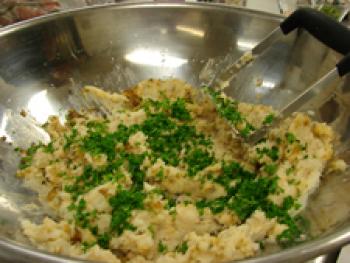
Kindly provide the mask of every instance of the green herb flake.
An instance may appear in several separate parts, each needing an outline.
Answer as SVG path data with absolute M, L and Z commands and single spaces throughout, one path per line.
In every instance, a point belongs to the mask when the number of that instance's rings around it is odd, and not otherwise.
M 90 213 L 86 211 L 86 202 L 82 197 L 78 202 L 76 206 L 74 207 L 75 209 L 75 216 L 74 214 L 76 224 L 81 227 L 84 228 L 88 228 L 90 225 Z
M 161 241 L 159 241 L 158 246 L 158 252 L 162 254 L 167 252 L 168 248 L 167 248 L 166 244 L 165 244 Z
M 107 131 L 107 124 L 106 122 L 92 121 L 88 121 L 86 125 L 89 131 L 91 132 L 102 133 L 106 133 Z
M 190 176 L 194 176 L 200 171 L 214 163 L 215 159 L 213 155 L 208 152 L 207 150 L 203 150 L 199 148 L 195 148 L 186 154 L 185 160 L 188 165 L 188 175 Z
M 15 152 L 20 152 L 21 150 L 21 148 L 19 147 L 17 147 L 15 148 L 14 149 Z
M 237 128 L 238 128 L 240 124 L 244 123 L 244 127 L 238 131 L 242 137 L 248 137 L 255 128 L 254 126 L 250 124 L 238 110 L 238 102 L 230 98 L 222 96 L 222 93 L 211 88 L 204 88 L 204 91 L 209 94 L 220 116 L 228 121 L 232 125 Z
M 153 239 L 154 239 L 156 234 L 154 228 L 154 226 L 153 225 L 149 225 L 148 228 L 149 232 L 150 232 Z
M 180 253 L 182 254 L 186 254 L 186 253 L 188 249 L 188 245 L 186 241 L 176 246 L 175 251 Z
M 288 226 L 288 228 L 282 232 L 278 237 L 277 235 L 277 240 L 281 246 L 285 247 L 297 243 L 302 233 L 302 228 L 298 224 L 297 217 L 293 217 L 289 215 L 287 209 L 292 207 L 294 202 L 293 198 L 287 197 L 284 201 L 281 207 L 278 206 L 270 201 L 265 203 L 263 206 L 263 210 L 264 210 L 268 218 L 277 218 L 278 223 L 284 224 Z
M 117 191 L 117 194 L 109 199 L 109 203 L 112 208 L 112 217 L 110 225 L 111 230 L 119 235 L 121 235 L 125 230 L 129 230 L 133 231 L 137 229 L 135 226 L 128 222 L 129 217 L 130 218 L 132 210 L 138 209 L 139 210 L 144 208 L 143 201 L 145 197 L 144 193 L 134 190 L 128 190 L 119 188 Z
M 187 206 L 193 203 L 189 200 L 186 200 L 182 203 L 186 206 Z
M 160 170 L 156 175 L 156 178 L 160 179 L 158 180 L 163 180 L 164 178 L 164 172 L 163 168 L 161 169 Z
M 176 199 L 172 198 L 169 198 L 167 201 L 167 203 L 165 207 L 168 211 L 169 210 L 175 207 L 176 207 Z
M 66 134 L 64 135 L 65 141 L 63 148 L 65 150 L 69 149 L 74 142 L 75 144 L 78 134 L 78 130 L 75 128 L 74 127 L 71 131 L 70 135 L 66 135 Z
M 263 169 L 267 174 L 271 176 L 276 174 L 278 167 L 276 164 L 266 164 Z
M 307 149 L 308 145 L 308 143 L 303 144 L 305 145 L 300 144 L 300 148 L 303 152 L 304 151 Z
M 244 180 L 236 186 L 234 190 L 235 194 L 230 200 L 228 204 L 228 208 L 234 211 L 238 215 L 241 220 L 246 220 L 253 212 L 264 204 L 267 200 L 268 195 L 276 192 L 277 188 L 277 178 L 264 178 L 259 178 L 248 180 Z M 259 188 L 259 191 L 255 190 Z
M 111 235 L 108 233 L 103 233 L 102 235 L 98 235 L 97 239 L 97 243 L 101 248 L 105 249 L 109 249 L 109 244 L 111 239 Z
M 295 170 L 295 166 L 293 165 L 286 170 L 286 175 L 288 175 L 292 174 Z
M 82 249 L 85 254 L 90 248 L 92 248 L 95 244 L 96 246 L 96 242 L 89 242 L 83 241 L 81 244 Z
M 189 121 L 191 120 L 191 116 L 189 112 L 186 108 L 186 104 L 184 100 L 182 99 L 178 99 L 173 103 L 171 105 L 171 117 L 175 118 L 182 121 Z
M 44 146 L 43 151 L 47 153 L 53 153 L 54 151 L 53 142 L 51 142 L 46 146 Z
M 88 152 L 93 155 L 106 154 L 109 161 L 113 160 L 116 156 L 116 150 L 115 150 L 117 143 L 127 144 L 130 136 L 135 133 L 139 130 L 139 126 L 135 125 L 128 127 L 122 124 L 120 124 L 115 132 L 103 134 L 100 130 L 101 128 L 90 130 L 89 135 L 83 138 L 80 146 L 83 151 Z
M 291 144 L 297 141 L 297 140 L 294 134 L 289 132 L 288 131 L 285 135 L 286 139 L 289 144 Z
M 248 123 L 246 123 L 245 127 L 239 131 L 240 135 L 245 138 L 247 138 L 255 129 L 255 127 Z
M 22 158 L 21 159 L 19 166 L 19 169 L 24 169 L 28 167 L 32 164 L 33 157 L 35 153 L 36 153 L 39 148 L 43 146 L 42 144 L 32 144 L 26 151 L 26 156 Z
M 298 183 L 298 181 L 296 179 L 292 178 L 293 179 L 288 179 L 287 182 L 288 184 L 293 185 L 297 185 Z
M 259 241 L 259 246 L 261 250 L 264 250 L 265 249 L 265 245 L 263 241 Z
M 263 125 L 267 125 L 272 123 L 274 121 L 275 117 L 276 116 L 272 113 L 270 114 L 268 114 L 263 121 Z
M 265 147 L 261 148 L 256 148 L 256 152 L 258 153 L 258 158 L 262 158 L 264 155 L 268 156 L 271 160 L 276 161 L 279 159 L 279 150 L 277 146 L 273 146 L 270 148 Z

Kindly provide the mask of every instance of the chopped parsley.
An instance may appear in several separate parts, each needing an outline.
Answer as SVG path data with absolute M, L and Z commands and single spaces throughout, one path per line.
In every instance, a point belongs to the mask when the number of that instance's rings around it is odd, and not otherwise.
M 86 209 L 86 202 L 84 199 L 80 199 L 77 203 L 77 205 L 73 206 L 72 209 L 74 208 L 75 210 L 75 221 L 77 225 L 83 228 L 88 228 L 90 223 L 89 222 L 90 212 L 87 212 Z
M 209 94 L 215 106 L 217 111 L 221 117 L 228 121 L 233 126 L 238 129 L 241 136 L 245 138 L 249 136 L 255 129 L 255 127 L 249 123 L 243 115 L 239 112 L 238 107 L 238 102 L 232 99 L 227 97 L 223 97 L 220 91 L 216 91 L 211 88 L 204 88 L 205 92 Z M 243 124 L 244 124 L 242 128 L 238 128 Z
M 275 115 L 272 113 L 270 114 L 268 114 L 263 121 L 263 124 L 266 125 L 271 124 L 274 120 L 275 119 Z
M 228 192 L 231 188 L 231 182 L 235 179 L 240 179 L 238 180 L 245 179 L 250 179 L 248 180 L 255 178 L 256 175 L 246 170 L 238 163 L 234 161 L 229 163 L 223 162 L 222 163 L 222 172 L 220 176 L 213 178 L 213 181 L 220 184 L 225 187 L 225 188 Z
M 211 97 L 215 105 L 217 110 L 220 115 L 231 123 L 231 124 L 236 125 L 243 122 L 243 117 L 239 111 L 238 110 L 238 103 L 234 100 L 222 97 L 220 91 L 215 91 L 214 89 L 210 88 L 206 88 L 205 90 Z
M 277 178 L 266 178 L 260 177 L 253 179 L 247 180 L 243 180 L 235 187 L 231 190 L 234 194 L 228 204 L 228 208 L 234 211 L 238 215 L 241 220 L 246 220 L 253 212 L 261 207 L 263 203 L 267 201 L 268 195 L 276 192 L 277 188 Z
M 143 188 L 143 186 L 145 174 L 140 168 L 146 156 L 146 154 L 136 154 L 126 153 L 125 156 L 128 162 L 128 167 L 130 174 L 131 172 L 131 176 L 133 183 L 133 188 L 137 191 L 141 191 Z
M 160 158 L 167 164 L 174 166 L 180 165 L 180 153 L 186 148 L 187 154 L 184 162 L 190 162 L 189 166 L 194 162 L 192 162 L 194 155 L 202 154 L 207 157 L 206 163 L 210 162 L 211 158 L 209 152 L 206 150 L 200 150 L 200 147 L 208 148 L 213 143 L 202 134 L 196 131 L 195 127 L 187 123 L 179 124 L 171 117 L 174 116 L 183 120 L 190 121 L 190 118 L 185 117 L 185 107 L 180 106 L 178 105 L 183 105 L 183 102 L 175 102 L 170 107 L 172 110 L 177 109 L 175 116 L 173 110 L 171 114 L 166 112 L 157 112 L 158 108 L 149 106 L 155 104 L 152 101 L 152 104 L 148 105 L 148 118 L 140 126 L 141 131 L 147 136 L 147 142 L 152 152 L 151 156 L 153 160 Z M 191 167 L 188 172 L 192 174 L 197 171 L 197 168 L 193 169 Z M 168 105 L 168 103 L 159 102 L 160 105 Z M 196 150 L 191 150 L 196 146 Z M 199 166 L 202 167 L 203 163 Z M 183 117 L 179 117 L 180 114 Z
M 185 101 L 182 99 L 177 99 L 171 106 L 171 117 L 183 121 L 189 121 L 191 120 L 191 116 L 189 112 L 186 108 L 185 105 Z
M 300 148 L 303 152 L 304 151 L 307 149 L 308 145 L 306 142 L 304 145 L 300 144 Z
M 295 170 L 295 166 L 293 165 L 286 170 L 286 175 L 288 175 L 292 174 Z
M 34 144 L 29 147 L 26 151 L 26 156 L 21 158 L 20 164 L 19 165 L 19 169 L 24 169 L 28 167 L 32 164 L 33 157 L 34 155 L 40 147 L 44 146 L 40 143 L 41 144 Z
M 206 207 L 210 208 L 210 209 L 214 215 L 223 211 L 227 205 L 228 199 L 227 197 L 220 197 L 213 200 L 209 200 L 203 199 L 199 201 L 196 202 L 196 207 L 200 210 L 198 211 L 203 211 Z
M 188 172 L 189 176 L 194 176 L 200 171 L 214 163 L 215 159 L 212 154 L 210 154 L 207 150 L 203 150 L 199 148 L 194 148 L 194 149 L 188 152 L 185 158 L 185 160 L 188 165 Z
M 301 226 L 299 220 L 301 217 L 299 216 L 293 217 L 289 215 L 288 210 L 292 208 L 296 208 L 299 206 L 292 197 L 288 196 L 284 200 L 281 206 L 277 206 L 277 205 L 271 202 L 266 202 L 263 207 L 267 217 L 272 218 L 277 218 L 278 223 L 284 224 L 288 226 L 288 228 L 282 232 L 278 237 L 277 235 L 277 241 L 283 246 L 288 246 L 293 244 L 299 241 L 301 236 L 303 232 L 303 226 Z
M 89 242 L 83 241 L 81 244 L 82 249 L 84 252 L 85 253 L 97 243 L 95 242 Z
M 181 254 L 185 254 L 186 253 L 188 249 L 188 245 L 186 241 L 176 246 L 175 251 L 181 253 Z
M 245 138 L 247 138 L 255 129 L 255 127 L 250 124 L 247 122 L 246 121 L 245 127 L 239 131 L 240 135 Z
M 257 209 L 261 208 L 261 204 L 267 201 L 268 194 L 276 193 L 278 188 L 277 185 L 277 177 L 258 177 L 257 174 L 247 171 L 237 162 L 232 162 L 227 164 L 225 163 L 222 164 L 222 174 L 213 178 L 214 182 L 218 183 L 224 186 L 227 192 L 226 196 L 221 197 L 211 200 L 202 199 L 196 202 L 196 206 L 200 212 L 207 207 L 215 214 L 219 213 L 227 209 L 234 211 L 241 220 L 245 220 Z M 234 186 L 231 186 L 231 182 L 235 182 Z
M 289 132 L 288 131 L 285 135 L 286 139 L 289 144 L 291 144 L 297 141 L 297 140 L 294 134 Z
M 64 187 L 64 190 L 72 195 L 73 200 L 77 200 L 78 196 L 87 192 L 97 186 L 110 181 L 117 181 L 124 176 L 119 172 L 120 165 L 121 166 L 125 160 L 121 158 L 113 161 L 106 166 L 98 169 L 94 169 L 91 165 L 85 165 L 83 172 L 80 176 L 75 177 L 74 183 Z
M 159 180 L 163 180 L 164 178 L 164 171 L 162 167 L 160 170 L 156 175 L 156 176 Z
M 54 151 L 53 142 L 50 142 L 48 145 L 43 148 L 43 151 L 47 153 L 53 153 Z
M 106 133 L 107 131 L 107 124 L 106 122 L 92 121 L 88 121 L 86 125 L 89 131 L 92 131 L 98 133 Z
M 190 113 L 186 108 L 186 104 L 185 100 L 181 98 L 177 98 L 174 102 L 172 102 L 167 98 L 163 98 L 162 100 L 158 101 L 157 101 L 150 99 L 146 100 L 143 104 L 143 107 L 147 113 L 151 114 L 157 112 L 162 112 L 171 117 L 178 120 L 183 121 L 189 121 L 192 119 Z
M 161 241 L 159 241 L 158 246 L 158 252 L 161 253 L 166 253 L 168 249 L 166 245 L 167 244 L 165 244 Z
M 73 128 L 71 131 L 70 135 L 64 135 L 65 141 L 65 145 L 64 143 L 63 149 L 66 150 L 70 148 L 72 144 L 76 141 L 78 134 L 78 132 L 76 128 Z
M 277 146 L 273 146 L 270 148 L 266 147 L 260 148 L 256 148 L 256 151 L 258 154 L 259 159 L 263 157 L 263 155 L 265 155 L 269 157 L 272 161 L 277 161 L 279 158 L 279 151 Z
M 136 209 L 144 209 L 143 201 L 145 197 L 145 193 L 134 190 L 130 190 L 118 188 L 115 196 L 114 196 L 109 199 L 109 203 L 112 208 L 112 217 L 110 225 L 111 230 L 119 235 L 121 235 L 125 230 L 129 230 L 133 231 L 137 228 L 128 221 L 131 215 L 131 212 Z
M 264 171 L 269 175 L 275 175 L 277 171 L 278 167 L 276 164 L 266 164 L 263 168 Z
M 255 174 L 247 171 L 237 163 L 233 162 L 228 164 L 223 163 L 221 175 L 213 179 L 214 181 L 223 185 L 227 191 L 227 195 L 213 200 L 209 200 L 203 199 L 195 202 L 200 214 L 203 214 L 204 208 L 208 207 L 214 214 L 219 213 L 226 209 L 234 211 L 243 222 L 256 210 L 260 209 L 266 213 L 269 218 L 276 218 L 279 222 L 288 226 L 288 229 L 283 232 L 278 238 L 279 242 L 284 245 L 295 242 L 299 238 L 302 233 L 294 218 L 288 214 L 288 211 L 293 208 L 297 209 L 299 206 L 292 197 L 286 197 L 282 205 L 278 206 L 271 202 L 267 197 L 271 194 L 277 193 L 281 190 L 277 184 L 277 177 L 273 176 L 276 173 L 277 165 L 273 164 L 265 165 L 266 172 L 271 176 L 269 177 L 259 177 Z M 230 187 L 230 182 L 236 181 L 235 185 Z
M 116 150 L 115 150 L 117 143 L 127 144 L 128 140 L 131 135 L 137 132 L 139 126 L 135 125 L 130 127 L 120 124 L 115 132 L 111 133 L 104 134 L 99 131 L 94 130 L 96 129 L 91 129 L 88 136 L 82 139 L 81 148 L 82 150 L 90 153 L 93 155 L 106 154 L 109 161 L 113 160 L 116 156 Z
M 176 205 L 176 199 L 172 198 L 169 198 L 167 201 L 167 203 L 165 207 L 165 208 L 169 210 L 175 207 Z
M 104 233 L 100 235 L 98 235 L 97 240 L 97 244 L 102 248 L 107 249 L 109 248 L 109 244 L 111 239 L 111 237 L 109 233 Z
M 295 219 L 287 213 L 291 210 L 300 207 L 292 197 L 286 197 L 280 206 L 271 202 L 268 197 L 272 194 L 278 194 L 280 190 L 278 186 L 276 174 L 278 167 L 276 163 L 279 159 L 279 151 L 277 146 L 266 147 L 259 146 L 256 150 L 259 159 L 266 155 L 272 162 L 258 164 L 255 171 L 250 171 L 235 161 L 222 161 L 220 172 L 198 176 L 198 173 L 218 162 L 214 155 L 212 140 L 203 133 L 197 131 L 191 115 L 186 106 L 188 102 L 183 99 L 177 99 L 173 101 L 167 98 L 157 101 L 149 99 L 141 104 L 146 113 L 146 118 L 142 123 L 130 125 L 119 124 L 114 131 L 110 131 L 107 120 L 95 121 L 89 121 L 85 123 L 87 130 L 86 135 L 78 134 L 77 128 L 71 127 L 71 131 L 64 135 L 63 150 L 81 154 L 87 153 L 92 156 L 105 155 L 108 163 L 97 167 L 83 160 L 73 163 L 74 157 L 70 156 L 64 161 L 68 167 L 75 170 L 79 168 L 83 170 L 79 175 L 68 174 L 64 171 L 58 175 L 64 182 L 64 191 L 70 195 L 72 201 L 68 208 L 76 225 L 84 229 L 88 229 L 95 237 L 97 241 L 89 243 L 82 242 L 84 252 L 96 244 L 102 248 L 108 249 L 112 238 L 120 235 L 127 231 L 133 231 L 137 229 L 130 219 L 135 211 L 145 209 L 144 201 L 148 194 L 159 194 L 165 202 L 164 208 L 172 215 L 176 215 L 176 206 L 178 202 L 188 205 L 194 202 L 201 216 L 206 208 L 214 214 L 226 211 L 236 214 L 243 223 L 258 209 L 264 211 L 269 218 L 276 218 L 278 222 L 285 224 L 289 227 L 277 238 L 283 244 L 293 242 L 299 238 L 302 232 Z M 146 157 L 153 165 L 159 158 L 168 166 L 180 166 L 187 171 L 187 176 L 192 180 L 198 180 L 203 183 L 208 180 L 223 187 L 226 191 L 225 195 L 210 200 L 205 198 L 201 199 L 180 201 L 176 195 L 168 195 L 164 189 L 157 188 L 148 193 L 144 188 L 146 174 L 143 167 Z M 111 208 L 111 218 L 109 228 L 105 233 L 98 228 L 97 220 L 100 215 L 97 210 L 89 211 L 84 195 L 93 189 L 108 182 L 116 183 L 116 193 L 107 199 Z M 226 119 L 235 127 L 243 137 L 249 136 L 255 129 L 238 110 L 238 102 L 222 97 L 220 93 L 208 89 L 220 116 Z M 21 170 L 31 165 L 33 156 L 40 147 L 47 153 L 55 152 L 53 141 L 47 145 L 32 145 L 26 152 L 26 156 L 21 159 Z M 142 132 L 146 137 L 147 151 L 140 153 L 129 152 L 129 138 L 137 132 Z M 175 252 L 185 254 L 189 248 L 186 241 L 176 245 Z M 299 142 L 291 132 L 284 134 L 288 143 Z M 158 253 L 167 253 L 168 247 L 160 240 L 158 246 Z M 156 182 L 164 180 L 164 172 L 161 168 L 156 175 Z M 274 120 L 274 114 L 268 114 L 262 123 L 269 124 Z M 155 236 L 153 228 L 149 226 L 149 231 Z M 122 186 L 124 181 L 128 181 L 127 186 Z M 292 173 L 292 167 L 285 172 Z

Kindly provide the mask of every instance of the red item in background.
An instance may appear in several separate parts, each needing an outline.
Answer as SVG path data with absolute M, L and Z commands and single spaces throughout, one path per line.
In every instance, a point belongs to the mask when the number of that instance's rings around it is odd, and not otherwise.
M 17 1 L 13 0 L 4 0 L 0 2 L 0 25 L 4 26 L 20 21 L 28 19 L 42 15 L 49 14 L 47 13 L 58 11 L 60 8 L 60 3 L 55 0 L 38 0 L 34 1 L 26 0 L 28 1 L 20 0 Z

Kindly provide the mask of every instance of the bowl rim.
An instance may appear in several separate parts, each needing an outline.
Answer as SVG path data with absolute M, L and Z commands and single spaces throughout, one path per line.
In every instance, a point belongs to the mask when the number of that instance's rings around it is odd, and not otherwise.
M 181 3 L 175 2 L 153 2 L 153 0 L 140 0 L 142 1 L 133 0 L 136 2 L 124 2 L 108 4 L 100 4 L 69 9 L 55 12 L 21 21 L 0 28 L 0 38 L 11 33 L 20 31 L 25 29 L 31 27 L 55 20 L 55 19 L 69 17 L 75 14 L 92 12 L 93 11 L 107 9 L 111 10 L 116 9 L 123 9 L 152 8 L 179 8 L 183 9 L 194 8 L 205 10 L 214 10 L 229 11 L 234 13 L 241 12 L 247 13 L 251 15 L 268 17 L 269 20 L 282 21 L 284 16 L 280 14 L 269 13 L 264 11 L 253 9 L 235 5 L 201 2 L 185 2 Z
M 184 3 L 154 2 L 148 1 L 107 4 L 90 6 L 65 10 L 37 17 L 0 28 L 0 39 L 8 35 L 61 18 L 71 17 L 76 14 L 80 14 L 99 11 L 100 10 L 127 9 L 150 8 L 174 8 L 187 9 L 192 8 L 204 10 L 218 10 L 235 13 L 239 12 L 243 12 L 252 16 L 262 16 L 278 22 L 283 20 L 284 16 L 263 11 L 237 6 L 225 4 L 205 3 Z M 325 254 L 350 242 L 350 224 L 320 237 L 271 254 L 264 255 L 233 262 L 256 263 L 284 262 L 290 260 L 307 260 L 317 256 Z M 63 263 L 92 262 L 84 260 L 55 254 L 19 243 L 6 238 L 0 237 L 0 259 L 5 255 L 7 259 L 30 260 L 37 260 L 34 262 Z

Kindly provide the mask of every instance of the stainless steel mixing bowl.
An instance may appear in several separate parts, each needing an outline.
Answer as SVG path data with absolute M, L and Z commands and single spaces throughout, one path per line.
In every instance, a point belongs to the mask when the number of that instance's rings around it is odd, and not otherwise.
M 78 262 L 74 260 L 48 254 L 32 248 L 20 232 L 18 221 L 25 217 L 39 222 L 46 211 L 37 203 L 35 194 L 23 188 L 20 180 L 14 176 L 19 159 L 13 150 L 15 146 L 25 147 L 36 140 L 47 140 L 47 136 L 28 118 L 20 117 L 19 112 L 24 109 L 41 124 L 49 115 L 56 114 L 63 116 L 66 110 L 72 106 L 69 97 L 71 85 L 80 87 L 84 84 L 94 84 L 109 90 L 123 89 L 147 78 L 180 78 L 198 86 L 210 79 L 217 68 L 233 61 L 244 52 L 250 49 L 277 25 L 282 18 L 271 14 L 224 6 L 210 5 L 146 3 L 131 5 L 116 5 L 83 9 L 51 15 L 15 25 L 0 30 L 0 136 L 6 136 L 8 143 L 0 143 L 0 259 L 12 262 Z M 277 43 L 261 58 L 227 89 L 227 93 L 245 101 L 268 103 L 278 108 L 335 65 L 340 57 L 305 33 L 299 33 L 290 36 Z M 305 214 L 310 220 L 313 240 L 282 251 L 274 251 L 245 262 L 295 262 L 328 252 L 350 241 L 350 196 L 347 192 L 350 188 L 349 173 L 325 175 L 319 191 L 313 196 Z M 338 155 L 349 161 L 350 120 L 349 116 L 350 100 L 348 80 L 344 79 L 333 85 L 329 90 L 315 96 L 315 100 L 305 108 L 317 119 L 330 123 L 339 134 L 336 150 Z M 257 82 L 261 83 L 260 87 L 256 87 Z

